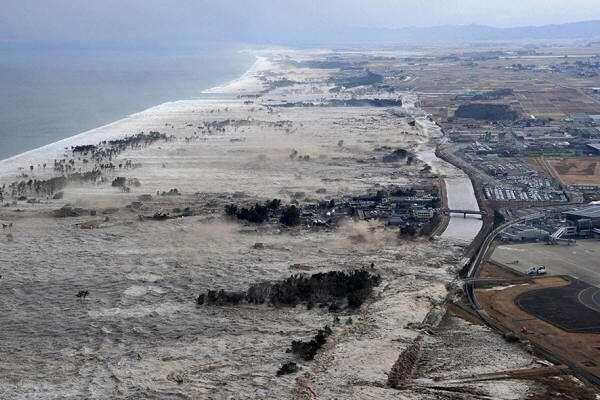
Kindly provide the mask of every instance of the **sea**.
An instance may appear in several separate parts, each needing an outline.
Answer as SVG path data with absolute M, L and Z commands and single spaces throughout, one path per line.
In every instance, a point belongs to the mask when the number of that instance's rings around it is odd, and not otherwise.
M 42 48 L 26 47 L 0 48 L 0 160 L 4 159 L 109 123 L 129 115 L 169 101 L 202 98 L 204 90 L 236 79 L 251 67 L 255 60 L 251 53 L 239 46 L 227 45 L 208 45 L 174 49 L 168 48 Z

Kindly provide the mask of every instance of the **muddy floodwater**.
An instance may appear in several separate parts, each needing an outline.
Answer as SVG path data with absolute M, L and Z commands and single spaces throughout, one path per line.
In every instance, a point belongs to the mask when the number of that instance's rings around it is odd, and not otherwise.
M 479 208 L 470 179 L 466 177 L 454 177 L 445 180 L 447 192 L 448 204 L 449 209 L 474 210 L 479 210 Z M 482 228 L 482 221 L 480 217 L 475 215 L 468 215 L 452 213 L 450 219 L 448 226 L 442 236 L 448 238 L 461 239 L 471 242 Z
M 0 208 L 0 223 L 6 225 L 0 237 L 0 399 L 191 399 L 413 399 L 450 398 L 457 399 L 484 398 L 520 399 L 533 385 L 515 380 L 471 382 L 473 375 L 533 367 L 534 357 L 484 327 L 447 315 L 444 304 L 457 290 L 466 246 L 482 227 L 480 219 L 453 214 L 447 229 L 439 240 L 405 234 L 400 228 L 387 226 L 385 215 L 365 221 L 350 212 L 354 206 L 367 207 L 386 192 L 437 185 L 441 177 L 445 182 L 450 209 L 478 209 L 469 178 L 454 166 L 436 157 L 434 149 L 444 137 L 439 127 L 415 106 L 415 94 L 390 93 L 376 85 L 346 88 L 347 75 L 362 72 L 371 54 L 330 54 L 334 61 L 343 56 L 345 70 L 309 68 L 307 62 L 329 61 L 323 52 L 265 51 L 243 77 L 212 92 L 233 97 L 185 100 L 162 104 L 97 129 L 0 161 L 0 187 L 5 197 Z M 300 275 L 352 274 L 377 276 L 377 285 L 355 289 L 362 303 L 350 306 L 350 296 L 302 302 L 294 285 Z M 408 364 L 410 382 L 400 392 L 387 383 L 392 370 L 416 344 L 422 347 L 418 366 Z M 239 295 L 255 287 L 278 288 L 292 300 L 256 304 Z M 275 199 L 281 202 L 260 221 L 244 220 L 230 209 L 263 209 Z M 299 209 L 301 222 L 288 227 L 275 209 Z M 368 104 L 391 100 L 394 107 L 357 106 L 350 100 L 358 98 Z M 208 303 L 209 296 L 233 299 Z M 405 107 L 397 107 L 397 96 L 403 96 Z M 332 290 L 318 286 L 315 292 Z
M 446 187 L 448 205 L 449 209 L 462 210 L 471 210 L 476 211 L 480 210 L 475 195 L 472 183 L 466 174 L 457 168 L 437 157 L 434 149 L 427 147 L 418 152 L 418 158 L 432 167 L 432 171 L 443 176 Z M 482 228 L 482 221 L 480 217 L 476 215 L 466 215 L 452 212 L 448 226 L 442 235 L 445 238 L 471 242 Z M 421 128 L 429 133 L 439 129 L 434 123 L 421 121 L 422 125 Z

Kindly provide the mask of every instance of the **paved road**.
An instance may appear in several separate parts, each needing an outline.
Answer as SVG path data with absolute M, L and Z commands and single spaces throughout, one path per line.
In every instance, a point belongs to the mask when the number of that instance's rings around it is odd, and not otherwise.
M 579 302 L 592 309 L 600 313 L 600 288 L 594 287 L 590 287 L 585 289 L 579 293 L 578 298 Z
M 600 286 L 600 241 L 594 240 L 579 240 L 576 244 L 570 245 L 563 244 L 557 245 L 548 245 L 540 243 L 507 245 L 503 245 L 496 248 L 491 258 L 521 272 L 526 273 L 528 268 L 535 265 L 545 265 L 549 275 L 569 275 L 596 286 Z M 518 259 L 518 264 L 513 263 Z

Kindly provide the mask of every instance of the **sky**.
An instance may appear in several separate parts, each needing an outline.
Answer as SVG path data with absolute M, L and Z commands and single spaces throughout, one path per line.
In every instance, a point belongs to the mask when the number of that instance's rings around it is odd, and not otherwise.
M 2 0 L 0 7 L 0 42 L 49 42 L 53 43 L 118 41 L 125 42 L 148 41 L 184 41 L 188 40 L 261 42 L 266 38 L 291 32 L 308 34 L 327 30 L 360 27 L 380 27 L 433 26 L 455 24 L 481 24 L 504 27 L 561 23 L 595 19 L 600 20 L 600 0 Z

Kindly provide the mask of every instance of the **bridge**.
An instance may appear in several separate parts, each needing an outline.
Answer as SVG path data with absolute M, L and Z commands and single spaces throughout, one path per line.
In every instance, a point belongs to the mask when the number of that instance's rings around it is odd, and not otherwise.
M 443 209 L 439 209 L 440 213 L 448 215 L 454 213 L 458 214 L 462 214 L 465 219 L 467 215 L 477 215 L 482 216 L 486 215 L 486 212 L 481 210 L 471 210 L 459 209 L 455 209 L 441 208 Z

